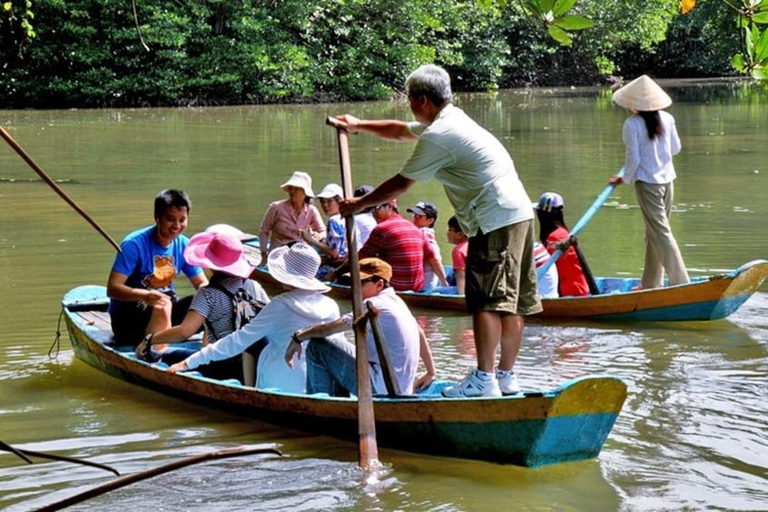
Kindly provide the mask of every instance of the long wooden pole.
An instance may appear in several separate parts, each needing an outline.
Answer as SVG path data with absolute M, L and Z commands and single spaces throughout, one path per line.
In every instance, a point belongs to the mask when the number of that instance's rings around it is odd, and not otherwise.
M 102 227 L 66 194 L 32 159 L 26 152 L 11 136 L 1 125 L 0 128 L 0 135 L 33 170 L 63 199 L 88 222 L 119 252 L 121 252 L 120 246 L 106 232 Z
M 282 452 L 275 448 L 259 448 L 257 449 L 241 449 L 217 451 L 187 458 L 145 471 L 116 479 L 94 488 L 38 509 L 38 512 L 46 512 L 57 511 L 74 505 L 116 489 L 156 476 L 191 465 L 203 462 L 241 456 L 270 453 L 282 456 Z
M 375 427 L 375 423 L 367 348 L 365 326 L 359 322 L 354 322 L 354 328 L 356 355 L 359 442 L 359 463 L 361 468 L 368 469 L 378 462 L 378 454 Z M 351 273 L 352 301 L 354 318 L 359 318 L 364 314 L 362 301 L 356 233 L 353 214 L 345 217 L 348 257 Z M 326 123 L 337 128 L 342 187 L 345 199 L 353 197 L 353 193 L 347 131 L 340 127 L 336 119 L 329 117 Z
M 109 466 L 81 459 L 46 453 L 15 448 L 0 440 L 0 450 L 7 451 L 13 453 L 30 464 L 34 463 L 27 456 L 31 456 L 53 460 L 68 462 L 98 468 L 111 472 L 120 477 L 120 473 L 115 469 Z

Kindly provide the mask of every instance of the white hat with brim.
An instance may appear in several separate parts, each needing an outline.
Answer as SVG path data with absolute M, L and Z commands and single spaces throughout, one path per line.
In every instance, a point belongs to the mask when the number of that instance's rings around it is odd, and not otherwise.
M 312 247 L 305 243 L 299 242 L 289 247 L 285 246 L 278 247 L 269 253 L 267 265 L 270 274 L 276 279 L 282 283 L 300 290 L 326 292 L 331 289 L 315 277 L 320 265 L 320 256 Z
M 646 75 L 642 75 L 613 93 L 613 101 L 620 106 L 635 111 L 657 111 L 668 107 L 672 104 L 672 100 L 656 82 Z
M 285 191 L 286 187 L 291 186 L 303 189 L 305 193 L 308 197 L 316 197 L 312 189 L 312 180 L 310 175 L 304 172 L 300 171 L 295 171 L 291 177 L 288 181 L 281 185 L 281 188 Z
M 228 234 L 209 232 L 203 232 L 195 235 L 191 238 L 184 252 L 184 258 L 189 264 L 243 278 L 248 278 L 253 270 L 244 253 L 243 246 L 238 238 Z
M 344 194 L 342 188 L 338 184 L 332 183 L 327 185 L 317 194 L 316 198 L 324 198 L 328 199 L 338 197 L 343 198 Z

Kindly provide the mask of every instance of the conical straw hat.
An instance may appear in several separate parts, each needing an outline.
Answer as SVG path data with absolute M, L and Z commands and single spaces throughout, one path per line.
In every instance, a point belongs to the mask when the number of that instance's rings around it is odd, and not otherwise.
M 672 104 L 672 100 L 656 82 L 646 75 L 642 75 L 636 79 L 614 92 L 613 99 L 616 104 L 628 109 L 638 111 L 654 111 L 663 109 L 668 107 Z

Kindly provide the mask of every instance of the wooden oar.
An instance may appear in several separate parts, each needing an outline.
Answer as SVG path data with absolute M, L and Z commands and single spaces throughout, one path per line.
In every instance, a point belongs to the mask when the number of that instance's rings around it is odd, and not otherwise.
M 385 338 L 379 320 L 379 311 L 370 301 L 366 302 L 367 314 L 376 347 L 382 374 L 389 397 L 396 397 L 402 395 L 402 391 L 391 364 L 391 360 Z
M 29 456 L 44 458 L 50 460 L 69 462 L 82 465 L 89 466 L 105 470 L 113 473 L 118 476 L 121 474 L 115 469 L 109 466 L 81 459 L 46 453 L 15 448 L 8 444 L 0 441 L 0 450 L 7 451 L 13 453 L 30 464 L 34 463 L 26 456 Z
M 130 484 L 156 476 L 191 465 L 203 462 L 241 456 L 270 453 L 282 456 L 282 452 L 275 448 L 260 448 L 256 449 L 248 449 L 226 450 L 208 453 L 187 458 L 155 468 L 113 480 L 97 487 L 43 507 L 36 510 L 48 512 L 60 510 L 82 502 L 89 499 L 126 486 Z
M 65 193 L 32 159 L 1 125 L 0 127 L 0 135 L 33 170 L 63 199 L 88 222 L 119 252 L 122 252 L 118 243 L 107 234 L 105 230 Z
M 375 423 L 366 340 L 366 335 L 364 326 L 355 321 L 354 328 L 356 356 L 359 441 L 359 461 L 360 467 L 365 469 L 372 468 L 378 461 L 378 454 L 375 427 Z M 359 318 L 364 314 L 362 300 L 355 224 L 353 215 L 347 215 L 345 219 L 348 253 L 348 257 L 351 273 L 352 301 L 354 318 Z M 337 128 L 342 187 L 345 199 L 353 197 L 353 193 L 347 131 L 340 124 L 335 118 L 329 117 L 325 123 Z
M 616 187 L 617 183 L 609 183 L 582 216 L 570 232 L 571 236 L 576 236 L 587 224 L 597 212 Z M 551 266 L 557 261 L 562 254 L 562 250 L 556 250 L 545 264 L 536 271 L 539 278 L 543 277 Z M 615 176 L 622 177 L 625 169 L 621 168 Z

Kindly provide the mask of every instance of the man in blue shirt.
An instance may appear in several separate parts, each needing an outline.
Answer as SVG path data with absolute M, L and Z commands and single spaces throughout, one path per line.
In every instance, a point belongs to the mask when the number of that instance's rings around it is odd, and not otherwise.
M 182 272 L 187 276 L 193 286 L 197 289 L 207 284 L 207 280 L 201 268 L 187 264 L 184 258 L 184 251 L 188 243 L 188 238 L 182 234 L 187 227 L 191 201 L 185 191 L 168 189 L 161 192 L 155 197 L 154 212 L 155 224 L 130 233 L 121 243 L 121 252 L 117 254 L 108 279 L 107 292 L 111 300 L 109 308 L 115 343 L 137 345 L 146 335 L 166 329 L 181 322 L 185 315 L 191 298 L 177 299 L 174 284 L 175 278 Z

